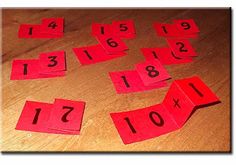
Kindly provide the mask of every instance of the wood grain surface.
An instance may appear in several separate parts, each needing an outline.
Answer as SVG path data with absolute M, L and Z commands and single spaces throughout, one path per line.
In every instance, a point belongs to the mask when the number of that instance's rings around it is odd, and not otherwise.
M 2 55 L 2 126 L 1 151 L 91 151 L 156 151 L 160 152 L 189 151 L 199 152 L 203 151 L 212 152 L 227 152 L 231 151 L 230 128 L 231 110 L 230 77 L 230 28 L 231 14 L 230 9 L 223 9 L 100 9 L 2 9 L 2 46 L 3 50 Z M 157 36 L 152 25 L 154 21 L 171 23 L 173 19 L 187 19 L 192 17 L 199 27 L 201 32 L 197 39 L 190 39 L 199 56 L 192 63 L 175 65 L 166 67 L 172 78 L 169 83 L 174 80 L 197 75 L 215 92 L 222 102 L 216 105 L 198 109 L 181 129 L 158 137 L 128 145 L 124 145 L 109 115 L 112 112 L 128 111 L 149 106 L 160 103 L 168 91 L 169 87 L 143 92 L 124 94 L 117 94 L 107 72 L 134 69 L 135 64 L 144 60 L 140 47 L 152 47 L 167 46 L 165 39 Z M 52 103 L 55 98 L 60 98 L 87 101 L 82 126 L 81 135 L 65 135 L 38 133 L 14 130 L 26 100 L 38 101 Z M 137 33 L 137 38 L 125 41 L 129 48 L 127 56 L 108 61 L 87 66 L 81 66 L 71 48 L 97 44 L 96 39 L 91 36 L 91 26 L 92 22 L 105 23 L 110 23 L 114 20 L 122 20 L 125 19 L 134 19 Z M 65 77 L 31 80 L 10 81 L 11 63 L 13 59 L 24 59 L 37 58 L 40 52 L 49 52 L 57 50 L 65 50 L 67 57 L 67 72 Z M 39 24 L 44 17 L 65 17 L 65 34 L 63 38 L 55 39 L 19 39 L 17 36 L 19 25 L 24 23 L 33 24 Z

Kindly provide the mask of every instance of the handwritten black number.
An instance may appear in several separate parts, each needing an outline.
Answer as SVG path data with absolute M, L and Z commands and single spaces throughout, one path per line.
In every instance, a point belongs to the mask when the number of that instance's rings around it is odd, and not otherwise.
M 152 53 L 154 57 L 154 58 L 158 59 L 158 57 L 155 51 L 152 51 Z
M 89 54 L 87 50 L 84 50 L 84 52 L 91 61 L 93 59 L 91 55 Z
M 63 106 L 63 109 L 70 109 L 62 116 L 61 120 L 64 122 L 68 122 L 70 120 L 67 120 L 67 117 L 72 110 L 74 110 L 74 108 L 72 107 L 67 106 Z
M 50 28 L 54 29 L 58 26 L 57 25 L 54 21 L 50 23 L 49 22 L 48 27 L 52 27 Z
M 193 83 L 189 83 L 189 86 L 193 88 L 196 93 L 201 97 L 205 96 L 197 89 Z
M 179 49 L 180 52 L 187 52 L 189 50 L 185 49 L 184 48 L 184 43 L 180 42 L 177 42 L 176 45 L 179 46 L 180 46 Z
M 131 87 L 130 86 L 125 76 L 121 76 L 121 77 L 123 80 L 127 88 Z
M 29 33 L 27 34 L 32 35 L 33 29 L 33 27 L 30 27 L 29 29 Z
M 132 132 L 132 133 L 136 133 L 136 131 L 132 124 L 131 123 L 128 117 L 125 117 L 124 120 L 126 121 L 130 128 Z
M 29 64 L 23 64 L 24 68 L 23 73 L 25 75 L 27 75 L 28 71 L 27 73 L 28 65 Z
M 147 65 L 145 69 L 146 69 L 147 72 L 148 70 L 148 76 L 152 78 L 153 78 L 159 75 L 159 73 L 156 69 L 155 71 L 155 67 L 150 65 L 148 67 Z
M 160 127 L 164 125 L 164 121 L 160 114 L 156 112 L 153 111 L 149 113 L 149 117 L 151 120 L 155 125 Z M 158 122 L 154 119 L 154 115 L 158 117 L 159 118 L 159 122 Z
M 162 26 L 162 28 L 165 34 L 166 33 L 167 34 L 168 33 L 165 26 Z
M 105 27 L 101 26 L 101 34 L 102 34 L 106 33 L 104 32 L 104 28 Z
M 118 43 L 113 40 L 111 39 L 113 38 L 109 38 L 108 40 L 107 38 L 107 44 L 111 47 L 117 47 L 118 45 Z
M 191 28 L 190 24 L 187 22 L 182 22 L 181 25 L 184 29 L 185 30 L 187 30 Z
M 120 24 L 120 31 L 127 31 L 128 29 L 129 28 L 125 25 L 127 24 Z
M 48 67 L 52 67 L 56 66 L 58 62 L 56 60 L 57 56 L 49 56 L 47 57 L 51 60 L 49 61 L 53 63 L 49 64 L 48 63 Z
M 36 113 L 33 120 L 32 124 L 37 124 L 38 118 L 41 111 L 41 108 L 36 108 L 35 111 L 36 109 Z

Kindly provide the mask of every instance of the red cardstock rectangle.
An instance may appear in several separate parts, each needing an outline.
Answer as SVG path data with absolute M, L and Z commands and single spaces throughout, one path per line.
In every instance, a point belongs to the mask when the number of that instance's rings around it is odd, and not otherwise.
M 185 20 L 178 19 L 180 20 L 175 20 L 173 21 L 177 28 L 180 33 L 184 35 L 190 35 L 195 34 L 200 32 L 199 28 L 198 27 L 193 19 L 183 19 Z
M 160 136 L 161 135 L 165 134 L 178 129 L 179 128 L 172 117 L 169 113 L 165 108 L 165 107 L 160 104 L 158 104 L 153 106 L 135 110 L 124 112 L 112 113 L 110 114 L 114 124 L 124 144 L 128 144 Z
M 113 35 L 112 25 L 108 24 L 92 23 L 92 35 L 95 36 L 100 36 L 109 35 Z
M 114 34 L 122 38 L 134 38 L 136 33 L 134 24 L 133 20 L 124 20 L 120 21 L 114 21 L 113 20 L 112 27 Z
M 44 18 L 43 17 L 41 26 L 40 31 L 41 33 L 50 34 L 61 35 L 62 37 L 64 30 L 64 18 Z
M 163 81 L 149 86 L 145 86 L 138 73 L 134 70 L 129 70 L 127 71 L 113 72 L 109 72 L 110 77 L 116 90 L 116 91 L 118 94 L 125 93 L 137 92 L 150 90 L 167 86 L 167 83 Z

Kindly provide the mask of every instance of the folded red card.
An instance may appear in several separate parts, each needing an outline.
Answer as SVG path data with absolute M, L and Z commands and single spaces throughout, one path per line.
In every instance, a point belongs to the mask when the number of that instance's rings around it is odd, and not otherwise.
M 156 83 L 152 85 L 148 86 L 145 86 L 138 73 L 134 70 L 130 70 L 130 71 L 111 72 L 109 72 L 110 77 L 112 81 L 117 93 L 119 94 L 122 93 L 126 93 L 144 91 L 167 86 L 167 83 L 163 81 L 163 82 Z
M 56 35 L 48 33 L 41 33 L 41 25 L 37 25 L 21 24 L 18 33 L 18 37 L 21 38 L 58 38 L 62 36 L 60 35 Z
M 187 19 L 185 20 L 175 20 L 173 21 L 177 28 L 180 32 L 180 33 L 184 35 L 195 34 L 199 32 L 200 32 L 200 31 L 195 22 L 193 19 Z
M 64 19 L 62 18 L 46 18 L 42 19 L 42 22 L 40 30 L 41 33 L 50 34 L 62 36 L 64 31 Z
M 172 117 L 169 113 L 165 108 L 165 107 L 160 104 L 158 104 L 153 106 L 145 108 L 130 111 L 126 112 L 112 113 L 110 114 L 113 121 L 120 136 L 125 144 L 141 141 L 159 136 L 166 133 L 176 130 L 179 128 L 176 124 Z
M 144 84 L 144 85 L 149 86 L 147 85 L 152 85 L 161 81 L 163 81 L 171 78 L 167 71 L 164 67 L 159 61 L 160 60 L 151 60 L 147 61 L 144 62 L 140 63 L 139 63 L 135 65 L 136 69 Z
M 66 69 L 66 59 L 65 52 L 63 51 L 55 51 L 53 52 L 41 53 L 39 58 L 40 62 L 40 73 L 44 73 L 44 74 L 48 73 L 55 72 L 65 71 Z
M 116 36 L 111 36 L 107 35 L 105 36 L 98 36 L 96 37 L 99 42 L 103 47 L 108 54 L 113 54 L 118 52 L 122 52 L 128 49 L 128 48 L 124 42 L 118 37 Z
M 92 26 L 92 35 L 95 36 L 111 35 L 113 34 L 112 26 L 109 24 L 103 24 L 97 23 L 93 23 Z
M 26 101 L 25 105 L 19 119 L 17 124 L 16 127 L 17 130 L 21 130 L 39 132 L 51 132 L 48 129 L 47 125 L 49 118 L 52 106 L 52 104 L 38 102 L 30 101 Z
M 11 77 L 9 78 L 12 80 L 20 80 L 29 79 L 46 78 L 55 77 L 64 76 L 65 74 L 65 72 L 64 71 L 60 72 L 56 72 L 44 73 L 42 74 L 40 70 L 40 61 L 37 59 L 31 59 L 29 60 L 14 60 L 12 63 Z
M 167 41 L 170 47 L 176 56 L 181 58 L 188 57 L 197 56 L 197 55 L 194 49 L 191 45 L 189 41 L 190 40 L 184 39 L 167 39 Z
M 112 29 L 115 35 L 116 35 L 122 38 L 134 38 L 136 33 L 135 30 L 135 28 L 133 20 L 124 20 L 120 21 L 113 21 L 112 25 Z
M 95 63 L 109 60 L 120 57 L 126 55 L 126 53 L 124 52 L 120 52 L 113 54 L 108 54 L 101 45 L 96 45 L 92 46 L 77 48 L 73 48 L 73 50 L 78 59 L 82 65 L 86 65 Z
M 85 106 L 85 102 L 80 101 L 76 101 L 61 99 L 55 99 L 49 120 L 49 124 L 48 127 L 53 130 L 60 130 L 69 132 L 73 131 L 71 132 L 77 131 L 78 135 L 80 130 L 83 116 Z
M 185 58 L 177 57 L 171 49 L 167 47 L 162 47 L 160 48 L 141 48 L 141 50 L 147 61 L 148 60 L 154 60 L 158 59 L 163 65 L 167 65 L 176 64 L 187 63 L 192 62 L 192 60 L 189 56 L 189 58 Z

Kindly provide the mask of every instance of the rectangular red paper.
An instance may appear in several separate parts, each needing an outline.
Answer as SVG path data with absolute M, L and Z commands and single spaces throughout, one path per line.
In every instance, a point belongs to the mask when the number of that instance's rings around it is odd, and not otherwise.
M 112 30 L 113 28 L 114 35 L 116 35 L 122 38 L 134 38 L 136 33 L 134 24 L 133 20 L 124 20 L 120 21 L 113 21 L 112 26 Z
M 180 32 L 181 34 L 186 35 L 199 33 L 200 31 L 198 27 L 193 19 L 185 19 L 183 20 L 175 20 L 173 21 L 177 28 Z
M 114 36 L 110 35 L 112 36 L 97 36 L 97 39 L 102 46 L 108 54 L 113 54 L 118 52 L 122 52 L 128 49 L 128 48 L 124 42 L 118 37 Z
M 140 63 L 136 64 L 135 66 L 138 73 L 143 82 L 146 86 L 154 84 L 171 78 L 167 71 L 164 67 L 159 61 L 160 60 L 149 60 L 151 61 L 147 61 Z
M 71 133 L 77 131 L 75 132 L 79 133 L 81 126 L 84 110 L 85 106 L 85 102 L 81 101 L 76 101 L 61 99 L 55 99 L 55 101 L 52 108 L 50 117 L 49 121 L 49 128 L 55 130 L 59 130 L 66 131 Z
M 125 112 L 113 113 L 110 114 L 112 119 L 121 138 L 124 143 L 125 144 L 129 144 L 135 142 L 141 141 L 159 136 L 170 132 L 178 129 L 179 128 L 176 124 L 172 117 L 169 113 L 165 108 L 165 107 L 160 104 L 158 104 L 153 106 L 145 108 L 129 111 Z
M 166 65 L 179 64 L 192 62 L 192 60 L 189 56 L 189 58 L 185 58 L 177 57 L 171 49 L 167 47 L 161 47 L 159 48 L 141 48 L 141 50 L 146 60 L 157 60 L 157 59 L 164 65 Z
M 82 65 L 94 64 L 95 63 L 109 60 L 120 57 L 126 55 L 126 53 L 124 52 L 120 52 L 113 54 L 108 54 L 101 45 L 95 45 L 91 46 L 78 48 L 73 48 L 73 50 L 79 61 Z
M 43 17 L 42 22 L 40 30 L 41 33 L 50 34 L 62 36 L 64 31 L 64 18 L 44 18 Z
M 159 88 L 167 86 L 167 83 L 163 81 L 164 82 L 160 82 L 153 85 L 147 86 L 145 86 L 138 73 L 134 70 L 130 70 L 130 71 L 110 72 L 109 73 L 110 77 L 112 81 L 117 93 L 119 94 L 124 93 L 136 92 L 149 90 L 157 88 Z
M 184 39 L 167 39 L 167 41 L 170 47 L 176 56 L 176 57 L 185 58 L 183 57 L 188 57 L 197 56 L 197 54 L 189 41 L 190 40 Z
M 103 24 L 97 23 L 93 23 L 92 26 L 92 35 L 95 36 L 111 35 L 113 35 L 113 33 L 112 26 L 109 24 Z

